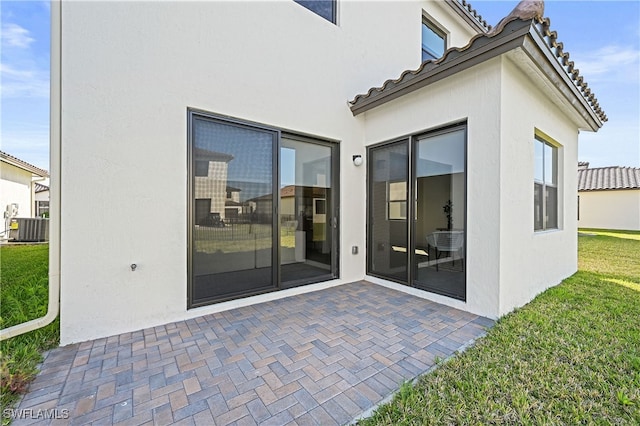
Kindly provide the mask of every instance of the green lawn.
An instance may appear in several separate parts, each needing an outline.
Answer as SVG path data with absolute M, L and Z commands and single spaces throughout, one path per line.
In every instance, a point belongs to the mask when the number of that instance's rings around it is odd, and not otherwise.
M 0 328 L 4 328 L 46 315 L 48 300 L 48 244 L 41 245 L 7 246 L 0 247 Z M 29 381 L 35 377 L 36 368 L 42 359 L 41 352 L 59 345 L 59 319 L 55 322 L 41 329 L 0 342 L 0 399 L 1 409 L 9 408 L 17 399 L 19 393 L 24 391 Z M 3 417 L 3 424 L 9 421 Z
M 362 424 L 597 424 L 640 424 L 640 233 L 592 230 L 581 230 L 584 235 L 579 237 L 579 272 L 560 285 L 545 292 L 528 305 L 502 318 L 476 346 L 444 363 L 432 374 L 422 377 L 415 386 L 404 385 L 391 404 L 380 408 L 372 418 L 363 420 Z M 48 245 L 0 247 L 1 285 L 0 324 L 2 328 L 44 315 L 47 304 Z M 41 358 L 40 352 L 58 344 L 59 321 L 47 327 L 0 343 L 2 410 L 12 405 L 33 375 Z
M 444 363 L 434 372 L 419 379 L 414 387 L 406 383 L 390 404 L 380 407 L 373 417 L 359 422 L 365 424 L 534 424 L 640 424 L 640 237 L 640 233 L 614 231 L 580 230 L 591 235 L 579 237 L 579 272 L 559 285 L 543 293 L 528 305 L 502 318 L 476 346 Z

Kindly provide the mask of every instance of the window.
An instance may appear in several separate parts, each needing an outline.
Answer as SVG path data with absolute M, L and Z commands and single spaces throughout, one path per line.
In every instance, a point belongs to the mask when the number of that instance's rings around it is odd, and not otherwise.
M 36 217 L 49 217 L 49 201 L 36 201 Z
M 329 21 L 335 24 L 336 22 L 336 0 L 293 0 L 297 3 L 304 7 Z
M 534 197 L 534 230 L 558 229 L 558 148 L 554 146 L 537 136 L 534 141 L 535 151 Z
M 389 220 L 407 220 L 407 215 L 406 209 L 407 205 L 407 185 L 406 181 L 402 181 L 398 182 L 388 182 L 388 216 Z
M 423 18 L 422 27 L 422 61 L 439 59 L 443 55 L 446 47 L 446 37 L 443 31 L 439 30 L 436 26 L 427 20 Z
M 195 176 L 203 177 L 207 177 L 208 175 L 209 165 L 209 161 L 196 160 L 195 163 Z

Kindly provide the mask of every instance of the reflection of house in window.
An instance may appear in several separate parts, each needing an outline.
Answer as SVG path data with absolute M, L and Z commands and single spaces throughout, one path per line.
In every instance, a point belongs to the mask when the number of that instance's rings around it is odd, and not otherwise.
M 243 211 L 242 203 L 240 201 L 240 195 L 241 189 L 229 186 L 227 186 L 226 189 L 225 212 L 225 217 L 228 222 L 238 221 Z
M 196 223 L 201 223 L 205 217 L 211 213 L 215 213 L 219 214 L 220 219 L 224 219 L 226 213 L 225 206 L 227 199 L 227 185 L 228 163 L 235 158 L 231 155 L 207 150 L 200 148 L 194 148 L 194 154 L 195 160 L 194 197 L 196 200 Z

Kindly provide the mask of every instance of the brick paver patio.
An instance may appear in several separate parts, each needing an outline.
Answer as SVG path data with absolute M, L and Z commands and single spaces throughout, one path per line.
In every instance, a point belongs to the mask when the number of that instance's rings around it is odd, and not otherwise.
M 445 358 L 482 335 L 493 321 L 367 282 L 357 282 L 328 289 L 111 337 L 58 348 L 47 353 L 41 371 L 18 407 L 18 413 L 40 414 L 40 419 L 16 419 L 14 425 L 43 422 L 43 412 L 69 418 L 49 421 L 55 424 L 165 424 L 174 423 L 203 425 L 252 424 L 347 424 L 397 390 L 402 381 L 414 378 L 433 366 L 437 357 Z

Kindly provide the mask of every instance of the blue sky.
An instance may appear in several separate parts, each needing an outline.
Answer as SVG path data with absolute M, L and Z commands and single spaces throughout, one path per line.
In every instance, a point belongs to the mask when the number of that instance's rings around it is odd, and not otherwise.
M 640 167 L 640 4 L 637 0 L 623 1 L 562 1 L 546 0 L 545 15 L 551 19 L 551 29 L 557 31 L 558 37 L 595 94 L 610 120 L 596 133 L 584 132 L 580 134 L 579 160 L 590 162 L 591 167 L 618 165 Z M 4 1 L 0 2 L 2 33 L 1 66 L 1 150 L 40 167 L 48 169 L 49 85 L 49 71 L 50 3 L 42 1 Z M 499 1 L 475 0 L 470 3 L 489 23 L 494 24 L 511 11 L 518 1 Z

